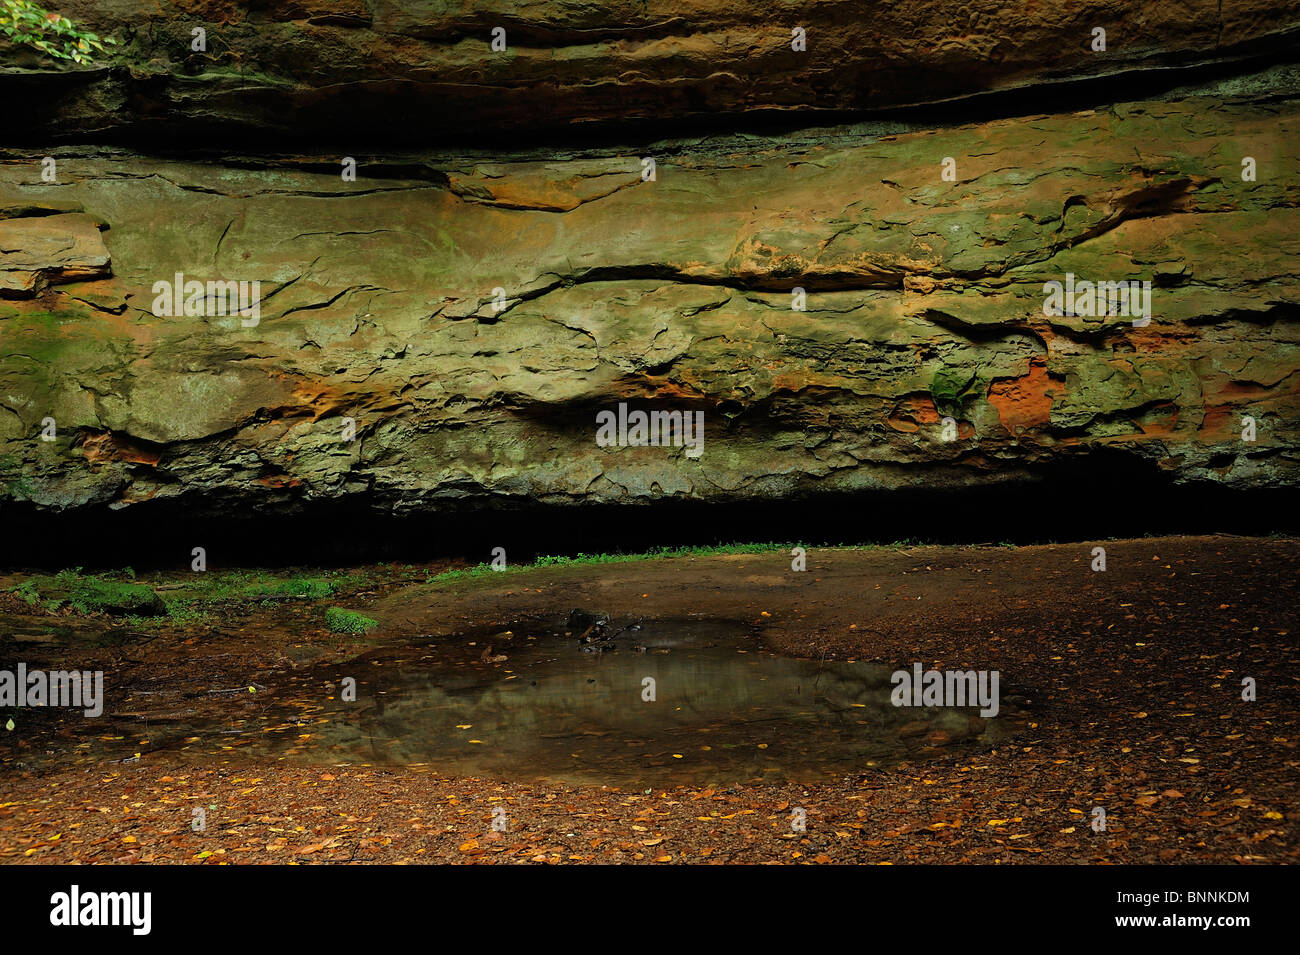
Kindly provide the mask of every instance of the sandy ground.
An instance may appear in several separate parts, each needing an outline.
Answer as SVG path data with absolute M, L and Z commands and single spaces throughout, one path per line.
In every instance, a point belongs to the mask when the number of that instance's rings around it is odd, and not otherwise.
M 1300 704 L 1296 609 L 1300 540 L 1185 536 L 1105 542 L 1107 571 L 1091 571 L 1093 544 L 808 551 L 806 572 L 792 572 L 788 553 L 734 555 L 543 569 L 412 586 L 369 567 L 377 585 L 337 602 L 376 617 L 383 627 L 367 641 L 327 634 L 312 606 L 237 607 L 200 632 L 165 626 L 149 642 L 127 646 L 24 649 L 29 666 L 100 668 L 116 674 L 109 709 L 127 707 L 147 724 L 177 710 L 254 705 L 209 691 L 254 682 L 274 695 L 278 674 L 417 633 L 448 633 L 581 606 L 646 617 L 710 616 L 751 622 L 771 648 L 796 656 L 1000 671 L 1004 687 L 1030 701 L 1032 721 L 1008 743 L 976 753 L 931 749 L 924 760 L 811 785 L 751 785 L 628 792 L 595 786 L 447 777 L 424 768 L 293 766 L 268 758 L 195 759 L 174 751 L 146 751 L 130 762 L 54 758 L 86 731 L 78 722 L 38 719 L 0 744 L 5 780 L 0 801 L 0 860 L 7 862 L 734 862 L 903 863 L 907 862 L 1198 863 L 1299 861 L 1296 829 Z M 13 602 L 0 606 L 0 628 L 34 624 Z M 1093 806 L 1106 809 L 1106 831 L 1090 829 Z M 1256 680 L 1258 699 L 1242 700 L 1242 678 Z M 208 814 L 205 832 L 190 829 L 195 807 Z M 790 825 L 796 808 L 806 813 L 806 832 Z

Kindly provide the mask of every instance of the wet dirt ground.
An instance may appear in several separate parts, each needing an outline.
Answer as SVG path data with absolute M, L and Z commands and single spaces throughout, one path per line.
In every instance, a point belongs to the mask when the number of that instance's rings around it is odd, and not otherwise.
M 1295 613 L 1300 540 L 1185 536 L 1105 542 L 1106 572 L 1092 571 L 1094 545 L 810 549 L 802 573 L 783 552 L 553 567 L 422 583 L 442 568 L 365 567 L 365 586 L 325 601 L 269 601 L 228 607 L 205 625 L 130 627 L 102 618 L 38 615 L 17 601 L 0 602 L 0 658 L 34 667 L 105 671 L 105 717 L 28 707 L 1 741 L 0 860 L 7 862 L 1013 862 L 1296 862 L 1298 660 Z M 912 667 L 998 671 L 1006 710 L 993 720 L 881 707 L 888 672 Z M 563 625 L 574 607 L 610 615 L 610 630 L 636 625 L 603 654 L 583 654 Z M 695 680 L 688 710 L 639 735 L 625 725 L 647 706 L 669 705 L 685 671 Z M 365 637 L 330 634 L 322 623 L 324 605 L 360 610 L 381 625 Z M 616 703 L 640 688 L 617 680 L 672 660 L 661 701 Z M 550 708 L 517 705 L 515 684 L 546 686 Z M 357 710 L 346 710 L 342 679 L 357 679 Z M 826 675 L 851 684 L 846 696 L 824 693 Z M 775 683 L 754 701 L 741 687 Z M 1105 809 L 1106 830 L 1094 832 L 1095 806 Z M 1245 677 L 1255 681 L 1257 699 L 1242 700 Z M 521 713 L 542 717 L 531 734 Z

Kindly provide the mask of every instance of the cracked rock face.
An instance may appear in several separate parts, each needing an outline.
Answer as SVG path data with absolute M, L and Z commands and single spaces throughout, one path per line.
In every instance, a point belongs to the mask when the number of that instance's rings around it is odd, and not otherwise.
M 95 220 L 81 213 L 59 214 L 56 206 L 49 208 L 0 208 L 0 296 L 31 297 L 51 284 L 99 278 L 110 275 L 109 257 Z M 16 214 L 6 218 L 6 211 Z
M 796 115 L 805 123 L 824 113 L 932 103 L 991 92 L 1054 88 L 1065 79 L 1119 77 L 1271 54 L 1295 47 L 1299 6 L 1295 0 L 1193 0 L 1147 3 L 1082 0 L 1068 4 L 1009 2 L 810 0 L 785 7 L 758 0 L 650 0 L 427 3 L 423 0 L 63 0 L 59 12 L 121 42 L 113 59 L 91 68 L 53 75 L 34 56 L 0 72 L 0 89 L 8 103 L 36 96 L 40 109 L 11 110 L 5 118 L 12 137 L 82 141 L 107 135 L 159 135 L 161 144 L 208 145 L 217 137 L 258 135 L 291 150 L 302 137 L 355 142 L 461 143 L 468 137 L 511 143 L 532 133 L 565 134 L 575 125 L 697 122 L 708 129 L 721 120 L 760 115 Z M 504 30 L 504 49 L 491 47 L 497 29 Z M 340 136 L 339 117 L 348 116 L 347 136 Z M 1106 31 L 1102 50 L 1095 30 Z
M 883 135 L 852 126 L 764 138 L 702 140 L 660 150 L 650 179 L 641 153 L 600 150 L 560 157 L 431 155 L 359 165 L 355 182 L 342 180 L 335 160 L 175 161 L 114 149 L 54 148 L 60 181 L 46 184 L 30 154 L 0 153 L 0 275 L 0 496 L 56 510 L 181 497 L 199 509 L 234 500 L 252 508 L 354 498 L 391 510 L 509 501 L 745 500 L 882 488 L 957 486 L 1033 480 L 1046 465 L 1102 454 L 1128 456 L 1178 481 L 1279 488 L 1296 483 L 1300 419 L 1300 218 L 1298 196 L 1300 109 L 1287 97 L 1190 97 Z M 603 447 L 596 441 L 596 415 L 626 408 L 703 412 L 703 454 L 675 446 Z M 1048 315 L 1045 286 L 1071 282 L 1149 282 L 1150 322 L 1078 308 Z M 258 313 L 157 308 L 159 291 L 177 276 L 202 283 L 258 283 Z M 45 418 L 58 423 L 54 441 L 39 439 Z M 1242 157 L 1255 159 L 1256 179 L 1242 180 Z

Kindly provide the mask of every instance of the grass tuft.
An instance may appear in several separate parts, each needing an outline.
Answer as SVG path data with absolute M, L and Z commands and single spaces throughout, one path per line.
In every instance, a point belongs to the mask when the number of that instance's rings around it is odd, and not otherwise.
M 572 556 L 541 556 L 529 564 L 508 566 L 503 570 L 495 570 L 490 564 L 484 563 L 471 568 L 446 571 L 426 578 L 426 583 L 440 583 L 453 580 L 479 577 L 492 573 L 506 573 L 546 567 L 584 566 L 687 557 L 701 557 L 734 554 L 753 554 L 787 550 L 798 545 L 791 543 L 766 542 L 762 543 L 739 543 L 656 548 L 636 553 L 608 553 L 590 554 L 582 553 Z
M 335 607 L 331 607 L 326 610 L 325 619 L 328 628 L 332 633 L 363 634 L 378 627 L 378 622 L 357 612 Z

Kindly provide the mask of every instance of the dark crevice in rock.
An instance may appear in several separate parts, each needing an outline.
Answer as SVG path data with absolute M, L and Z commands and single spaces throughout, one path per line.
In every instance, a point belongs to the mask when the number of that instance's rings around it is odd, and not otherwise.
M 352 79 L 322 84 L 317 78 L 210 72 L 195 76 L 111 66 L 72 71 L 14 70 L 0 72 L 0 93 L 8 99 L 50 102 L 54 109 L 25 111 L 11 120 L 7 138 L 14 144 L 65 142 L 117 143 L 159 152 L 203 150 L 205 143 L 238 141 L 246 152 L 312 148 L 349 154 L 356 142 L 416 148 L 476 145 L 501 153 L 519 150 L 522 134 L 535 151 L 737 134 L 788 133 L 813 126 L 899 121 L 916 128 L 1109 106 L 1113 101 L 1157 96 L 1173 91 L 1192 96 L 1198 84 L 1213 96 L 1216 84 L 1255 71 L 1283 67 L 1287 88 L 1267 95 L 1294 95 L 1297 27 L 1289 25 L 1224 48 L 1119 52 L 1022 79 L 983 78 L 986 88 L 972 89 L 971 65 L 926 71 L 928 95 L 906 98 L 900 91 L 915 88 L 916 67 L 900 76 L 869 72 L 872 83 L 846 83 L 843 64 L 823 70 L 823 82 L 810 70 L 784 77 L 742 58 L 738 71 L 701 75 L 640 77 L 630 88 L 621 76 L 596 76 L 564 85 L 539 73 L 493 84 L 483 71 L 453 80 L 436 74 Z M 863 71 L 862 61 L 848 64 L 851 71 Z
M 806 545 L 887 543 L 902 540 L 947 543 L 1085 541 L 1132 535 L 1135 526 L 1150 534 L 1242 533 L 1262 534 L 1300 531 L 1300 511 L 1292 506 L 1294 493 L 1283 489 L 1235 491 L 1213 484 L 1176 485 L 1154 464 L 1102 453 L 1027 471 L 994 487 L 841 493 L 817 497 L 806 494 L 742 503 L 663 501 L 638 505 L 586 504 L 579 507 L 537 503 L 483 507 L 444 501 L 396 510 L 378 496 L 370 501 L 303 501 L 286 494 L 260 505 L 240 494 L 213 495 L 200 507 L 173 501 L 143 502 L 121 512 L 91 507 L 72 513 L 38 512 L 21 504 L 5 503 L 0 508 L 8 532 L 0 541 L 0 568 L 83 566 L 185 567 L 194 546 L 206 547 L 210 568 L 246 565 L 330 565 L 372 560 L 423 560 L 446 556 L 486 562 L 493 547 L 504 546 L 512 565 L 544 555 L 643 550 L 653 547 L 775 541 Z M 1050 523 L 1033 516 L 1051 512 Z

